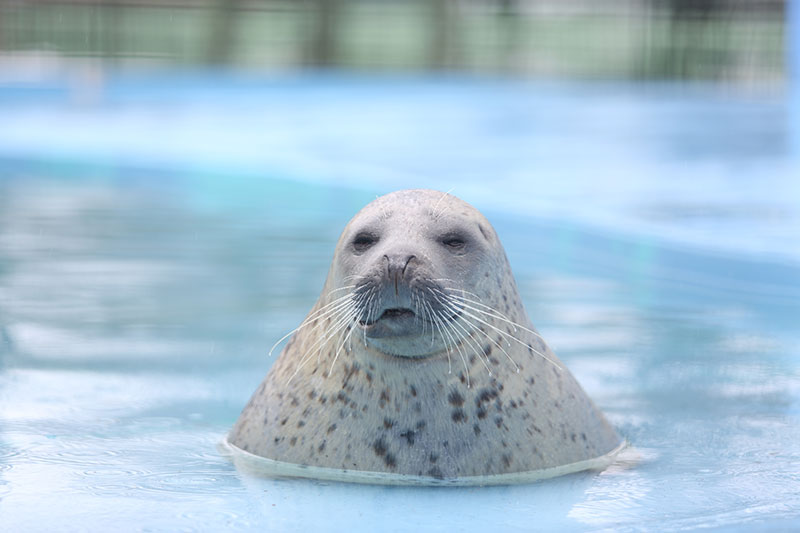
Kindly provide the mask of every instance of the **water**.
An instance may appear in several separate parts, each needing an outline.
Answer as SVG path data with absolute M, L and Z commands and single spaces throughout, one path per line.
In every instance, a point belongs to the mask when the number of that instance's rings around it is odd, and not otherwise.
M 0 525 L 4 531 L 349 530 L 569 530 L 792 529 L 800 527 L 800 281 L 798 154 L 792 151 L 797 125 L 787 121 L 788 96 L 737 94 L 708 87 L 630 86 L 564 86 L 504 82 L 328 79 L 218 82 L 196 77 L 167 85 L 139 79 L 114 79 L 88 104 L 65 82 L 0 85 L 0 326 Z M 298 324 L 319 294 L 339 231 L 356 210 L 380 193 L 408 184 L 450 189 L 485 212 L 502 238 L 532 321 L 637 452 L 607 470 L 514 487 L 426 489 L 262 479 L 237 471 L 215 448 L 273 361 L 265 354 L 275 340 Z

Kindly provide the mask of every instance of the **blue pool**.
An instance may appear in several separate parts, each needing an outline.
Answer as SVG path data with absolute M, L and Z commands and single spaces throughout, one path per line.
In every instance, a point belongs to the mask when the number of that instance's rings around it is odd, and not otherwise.
M 73 76 L 0 79 L 0 528 L 4 531 L 482 530 L 669 531 L 700 528 L 785 530 L 800 528 L 800 191 L 800 124 L 797 98 L 782 90 L 756 92 L 709 85 L 627 84 L 566 84 L 493 80 L 334 77 L 327 75 L 273 78 L 187 76 L 112 76 L 89 83 Z M 406 488 L 266 479 L 237 471 L 216 448 L 275 359 L 266 355 L 272 343 L 299 323 L 319 295 L 338 234 L 352 215 L 377 195 L 406 186 L 448 190 L 482 210 L 495 226 L 509 255 L 529 316 L 632 448 L 611 468 L 522 486 L 471 488 Z

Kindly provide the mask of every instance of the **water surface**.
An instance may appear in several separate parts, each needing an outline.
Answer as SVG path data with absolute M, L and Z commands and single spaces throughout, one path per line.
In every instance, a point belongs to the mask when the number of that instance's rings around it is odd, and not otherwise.
M 791 151 L 784 99 L 625 87 L 624 92 L 495 84 L 381 84 L 319 80 L 298 86 L 261 86 L 219 90 L 201 84 L 160 90 L 118 82 L 104 103 L 82 108 L 57 86 L 48 97 L 0 89 L 0 120 L 16 128 L 0 130 L 0 480 L 0 523 L 5 531 L 346 530 L 671 530 L 714 527 L 791 529 L 800 527 L 800 262 L 798 247 L 797 158 Z M 259 478 L 237 471 L 215 448 L 275 359 L 266 355 L 273 342 L 300 322 L 319 295 L 339 231 L 353 214 L 377 194 L 408 184 L 450 189 L 485 212 L 503 241 L 531 319 L 614 425 L 635 445 L 637 462 L 624 461 L 601 473 L 584 473 L 524 486 L 450 489 L 367 486 Z M 166 132 L 154 127 L 163 108 L 173 113 Z M 700 121 L 697 129 L 684 126 L 688 116 Z

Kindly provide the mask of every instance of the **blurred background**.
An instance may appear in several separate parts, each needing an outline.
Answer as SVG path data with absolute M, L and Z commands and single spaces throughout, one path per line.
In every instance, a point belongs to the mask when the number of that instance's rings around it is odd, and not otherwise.
M 301 1 L 185 0 L 159 2 L 146 0 L 54 1 L 3 0 L 0 4 L 0 49 L 6 62 L 47 68 L 76 66 L 96 61 L 99 65 L 116 68 L 228 67 L 264 71 L 328 68 L 368 71 L 447 71 L 544 77 L 638 79 L 693 79 L 776 84 L 784 79 L 786 7 L 784 0 L 552 0 L 305 0 Z
M 33 531 L 458 530 L 680 531 L 698 528 L 795 530 L 800 528 L 800 82 L 800 2 L 771 0 L 299 0 L 291 1 L 199 0 L 0 0 L 0 530 Z M 274 341 L 298 325 L 319 295 L 339 233 L 355 212 L 378 195 L 409 186 L 447 190 L 478 207 L 499 231 L 532 322 L 635 451 L 610 469 L 527 486 L 437 491 L 260 479 L 239 471 L 215 449 L 275 359 L 266 354 Z

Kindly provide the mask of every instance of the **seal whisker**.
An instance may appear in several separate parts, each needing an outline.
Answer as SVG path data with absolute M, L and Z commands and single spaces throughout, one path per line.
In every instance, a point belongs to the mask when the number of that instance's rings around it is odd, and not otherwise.
M 509 339 L 514 341 L 527 348 L 555 366 L 557 368 L 561 369 L 561 367 L 553 360 L 534 348 L 530 343 L 526 343 L 515 336 L 507 332 L 467 311 L 462 311 L 465 315 L 489 327 L 501 335 L 510 346 Z
M 370 307 L 375 296 L 374 292 L 371 288 L 368 292 L 368 296 L 364 304 L 363 308 L 362 315 L 365 319 L 369 320 L 371 310 Z M 366 328 L 363 328 L 363 341 L 366 347 L 367 341 Z
M 436 332 L 434 328 L 435 324 L 434 318 L 429 310 L 430 305 L 421 298 L 420 300 L 423 313 L 428 317 L 428 320 L 431 324 L 431 341 L 430 346 L 433 347 L 435 342 L 435 334 Z
M 341 305 L 345 304 L 347 299 L 351 297 L 351 294 L 347 294 L 332 301 L 313 312 L 297 327 L 286 334 L 273 344 L 267 355 L 271 356 L 277 346 L 283 341 L 310 323 L 323 318 L 332 311 Z
M 353 327 L 349 327 L 348 332 L 344 339 L 340 344 L 336 352 L 328 372 L 328 376 L 332 376 L 333 369 L 336 362 L 342 349 L 347 342 L 350 338 L 354 329 Z
M 452 325 L 447 321 L 445 319 L 442 313 L 439 311 L 434 310 L 435 314 L 438 316 L 443 327 L 443 330 L 450 339 L 452 346 L 454 346 L 458 352 L 464 366 L 466 379 L 467 388 L 470 388 L 470 384 L 469 369 L 466 359 L 462 350 L 459 343 L 455 339 L 452 334 L 448 329 L 448 327 L 452 328 Z
M 472 327 L 475 331 L 479 332 L 483 335 L 493 344 L 499 349 L 503 352 L 508 359 L 514 366 L 515 372 L 518 373 L 521 371 L 519 366 L 505 349 L 490 335 L 474 323 L 468 318 L 464 316 L 464 322 Z
M 458 287 L 447 287 L 443 286 L 442 288 L 446 290 L 456 291 L 473 296 L 476 298 L 480 298 L 478 295 L 465 289 Z M 448 278 L 437 278 L 432 281 L 446 281 L 454 283 L 458 283 L 458 281 Z
M 520 371 L 519 367 L 512 357 L 508 353 L 497 341 L 479 327 L 469 318 L 470 314 L 465 312 L 461 308 L 461 315 L 467 325 L 471 327 L 474 332 L 479 332 L 504 353 L 508 359 L 514 366 L 516 373 Z M 453 307 L 451 301 L 444 305 L 450 305 L 451 311 L 459 311 L 458 309 Z
M 321 332 L 320 336 L 305 352 L 298 369 L 302 367 L 312 355 L 315 349 L 319 346 L 318 357 L 320 361 L 322 349 L 327 341 L 332 338 L 347 322 L 351 316 L 355 316 L 354 311 L 358 306 L 362 296 L 359 295 L 328 313 L 330 316 L 327 318 L 334 324 L 328 327 L 327 331 Z M 315 330 L 321 325 L 320 321 L 311 331 Z
M 347 320 L 348 322 L 351 318 L 354 323 L 357 319 L 359 309 L 364 298 L 364 294 L 359 294 L 357 297 L 353 298 L 351 306 L 343 308 L 343 314 L 335 315 L 338 317 L 333 321 L 337 323 L 334 327 L 340 326 L 342 320 Z M 318 363 L 321 359 L 322 351 L 322 346 L 320 346 L 318 353 Z M 347 316 L 349 313 L 350 317 Z
M 327 335 L 322 336 L 318 339 L 307 349 L 292 375 L 287 382 L 289 383 L 312 357 L 315 350 L 319 345 L 318 362 L 320 357 L 322 349 L 328 341 L 337 335 L 355 316 L 348 309 L 335 316 L 337 321 L 332 327 Z
M 340 291 L 348 289 L 354 288 L 358 285 L 347 285 L 345 286 L 339 287 L 332 290 L 327 293 L 327 297 L 334 293 Z
M 415 321 L 421 322 L 422 328 L 421 336 L 425 337 L 426 333 L 426 322 L 421 311 L 420 299 L 419 294 L 415 291 L 412 295 L 415 311 Z
M 493 375 L 488 363 L 488 356 L 485 361 L 483 357 L 484 355 L 481 347 L 477 342 L 458 320 L 451 320 L 450 323 L 454 328 L 458 328 L 464 333 L 461 337 L 462 340 L 467 340 L 470 347 L 474 350 L 475 354 L 485 367 L 489 375 Z M 448 309 L 455 314 L 458 315 L 460 310 L 455 307 L 438 296 L 431 290 L 432 294 L 439 304 Z
M 502 335 L 508 345 L 510 345 L 509 339 L 516 341 L 548 361 L 555 366 L 560 369 L 560 366 L 544 354 L 537 350 L 529 343 L 524 342 L 515 336 L 503 330 L 462 308 L 462 313 L 483 324 L 493 329 Z M 528 328 L 520 325 L 519 328 L 534 334 L 541 338 L 540 336 Z M 479 313 L 490 314 L 480 310 L 475 310 Z M 448 295 L 448 297 L 453 297 L 453 295 Z
M 489 376 L 493 375 L 491 369 L 488 365 L 488 359 L 484 359 L 485 354 L 484 354 L 480 345 L 463 325 L 458 321 L 452 321 L 453 326 L 459 328 L 462 332 L 461 338 L 466 341 L 477 357 L 487 370 Z
M 452 374 L 452 363 L 451 358 L 452 348 L 450 345 L 448 340 L 442 331 L 441 320 L 435 315 L 431 305 L 427 302 L 425 302 L 427 312 L 431 318 L 433 326 L 438 330 L 446 349 L 448 361 L 448 374 Z M 433 346 L 434 338 L 434 332 L 432 326 L 432 337 L 431 346 Z
M 507 323 L 515 328 L 521 329 L 543 340 L 543 338 L 539 333 L 513 321 L 505 315 L 496 309 L 489 306 L 481 302 L 450 294 L 451 297 L 486 308 L 489 311 L 473 308 L 475 307 L 467 306 L 474 310 L 499 319 Z
M 443 193 L 432 209 L 433 219 L 438 220 L 444 212 L 444 207 L 441 212 L 437 214 L 437 209 L 440 203 L 449 195 L 453 188 L 450 188 L 447 192 Z

